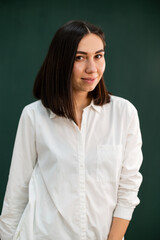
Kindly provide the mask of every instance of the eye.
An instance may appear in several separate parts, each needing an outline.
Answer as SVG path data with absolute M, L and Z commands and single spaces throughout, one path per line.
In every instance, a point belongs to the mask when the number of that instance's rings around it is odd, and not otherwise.
M 103 55 L 102 54 L 98 54 L 94 57 L 98 59 L 99 59 L 103 57 Z
M 79 55 L 80 56 L 76 56 L 75 60 L 80 61 L 84 59 L 84 57 Z

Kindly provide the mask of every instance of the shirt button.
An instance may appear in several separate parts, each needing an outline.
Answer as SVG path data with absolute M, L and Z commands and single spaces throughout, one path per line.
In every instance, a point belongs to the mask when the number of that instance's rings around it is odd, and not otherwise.
M 84 238 L 85 240 L 86 235 L 83 233 L 81 235 L 83 240 Z
M 81 186 L 84 186 L 85 179 L 83 178 L 81 178 L 80 181 Z

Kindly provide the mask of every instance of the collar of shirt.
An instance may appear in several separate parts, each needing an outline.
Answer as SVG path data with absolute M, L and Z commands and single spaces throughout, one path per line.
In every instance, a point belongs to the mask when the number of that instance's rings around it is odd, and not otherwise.
M 84 110 L 91 107 L 96 111 L 99 113 L 101 112 L 102 106 L 95 105 L 93 99 L 90 104 L 91 105 L 89 105 L 85 108 L 84 109 Z M 57 115 L 49 109 L 47 110 L 49 110 L 49 114 L 50 118 L 54 118 L 58 116 Z

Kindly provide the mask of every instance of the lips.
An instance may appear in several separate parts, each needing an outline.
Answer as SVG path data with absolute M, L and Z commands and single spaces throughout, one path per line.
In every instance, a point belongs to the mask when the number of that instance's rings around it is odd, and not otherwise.
M 82 80 L 91 82 L 95 80 L 96 80 L 96 76 L 95 78 L 82 78 Z

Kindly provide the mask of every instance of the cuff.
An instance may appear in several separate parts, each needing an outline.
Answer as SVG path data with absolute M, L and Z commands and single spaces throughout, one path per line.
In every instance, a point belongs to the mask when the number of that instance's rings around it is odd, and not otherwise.
M 134 209 L 135 208 L 129 208 L 117 205 L 114 211 L 113 216 L 116 217 L 128 220 L 131 220 Z

